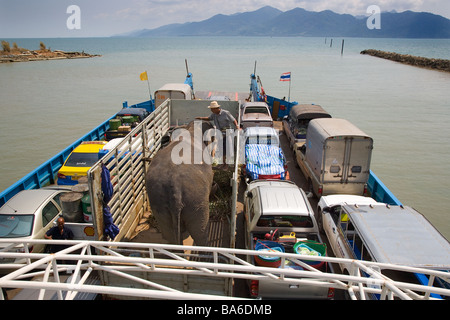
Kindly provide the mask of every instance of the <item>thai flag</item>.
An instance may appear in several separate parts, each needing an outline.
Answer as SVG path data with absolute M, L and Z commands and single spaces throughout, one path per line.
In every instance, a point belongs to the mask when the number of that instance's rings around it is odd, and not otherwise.
M 283 73 L 280 77 L 280 81 L 290 81 L 291 79 L 291 72 L 285 72 L 287 73 Z

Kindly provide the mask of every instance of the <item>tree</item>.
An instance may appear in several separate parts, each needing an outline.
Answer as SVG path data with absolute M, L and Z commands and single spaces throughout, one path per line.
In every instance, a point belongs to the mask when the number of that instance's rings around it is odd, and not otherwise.
M 6 52 L 10 52 L 10 46 L 9 42 L 2 40 L 1 44 L 2 46 L 3 51 Z

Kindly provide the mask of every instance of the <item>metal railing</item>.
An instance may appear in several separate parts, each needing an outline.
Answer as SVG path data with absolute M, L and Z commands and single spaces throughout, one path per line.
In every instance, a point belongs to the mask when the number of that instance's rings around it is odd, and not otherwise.
M 167 100 L 136 127 L 113 149 L 90 169 L 88 173 L 92 212 L 99 239 L 105 239 L 103 228 L 103 196 L 101 188 L 101 174 L 103 164 L 110 171 L 111 181 L 114 187 L 114 194 L 108 204 L 113 218 L 114 224 L 118 226 L 120 230 L 114 241 L 119 241 L 128 236 L 130 232 L 134 230 L 139 219 L 145 211 L 149 209 L 145 186 L 145 176 L 148 164 L 147 159 L 151 159 L 161 147 L 161 140 L 170 127 L 170 101 Z
M 185 299 L 238 299 L 242 298 L 196 292 L 183 292 L 164 283 L 155 282 L 148 278 L 152 274 L 182 275 L 187 277 L 191 275 L 202 276 L 205 288 L 209 278 L 227 278 L 251 280 L 263 280 L 268 279 L 295 285 L 318 286 L 346 290 L 351 299 L 364 299 L 367 294 L 377 294 L 381 300 L 389 299 L 410 299 L 425 300 L 432 299 L 431 292 L 446 297 L 450 297 L 450 289 L 434 285 L 435 279 L 448 283 L 450 279 L 448 272 L 388 264 L 328 257 L 316 257 L 267 251 L 264 255 L 275 255 L 281 257 L 283 267 L 288 259 L 305 270 L 254 266 L 247 262 L 248 257 L 258 255 L 258 251 L 238 249 L 154 244 L 89 241 L 70 241 L 52 240 L 16 241 L 0 240 L 0 245 L 9 244 L 6 248 L 0 250 L 0 261 L 11 259 L 23 259 L 21 263 L 0 263 L 0 275 L 5 270 L 14 270 L 0 278 L 0 289 L 15 288 L 39 290 L 39 299 L 43 299 L 45 291 L 53 291 L 58 299 L 75 299 L 77 294 L 85 292 L 105 295 L 120 298 Z M 321 261 L 351 265 L 351 274 L 347 275 L 322 272 L 305 263 L 306 260 Z M 421 285 L 397 280 L 386 276 L 386 272 L 419 273 L 427 275 L 430 279 L 428 285 Z M 42 254 L 28 253 L 27 247 L 37 243 L 67 244 L 67 248 L 54 254 L 40 253 Z M 102 285 L 88 284 L 87 280 L 95 273 L 100 271 L 124 279 L 116 284 Z M 60 273 L 69 271 L 73 275 L 68 283 L 61 281 Z M 17 247 L 25 248 L 25 252 L 17 252 Z M 39 276 L 41 281 L 28 281 Z M 363 276 L 364 272 L 371 277 Z

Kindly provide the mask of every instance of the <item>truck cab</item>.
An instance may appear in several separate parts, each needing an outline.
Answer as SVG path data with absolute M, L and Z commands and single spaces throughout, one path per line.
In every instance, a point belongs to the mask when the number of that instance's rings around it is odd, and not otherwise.
M 245 219 L 247 227 L 247 234 L 263 234 L 277 229 L 281 233 L 289 234 L 293 232 L 307 235 L 312 233 L 318 234 L 318 226 L 314 217 L 314 213 L 305 193 L 292 182 L 285 180 L 256 180 L 249 183 L 245 196 Z
M 241 123 L 241 127 L 244 129 L 251 127 L 273 127 L 273 120 L 267 103 L 263 102 L 245 102 L 241 107 L 241 117 L 240 121 Z
M 178 83 L 170 83 L 166 84 L 155 92 L 155 108 L 159 107 L 165 100 L 170 99 L 175 100 L 173 99 L 184 100 L 193 100 L 193 92 L 192 88 L 189 84 L 183 83 L 184 84 Z
M 258 244 L 270 244 L 265 240 L 270 240 L 270 243 L 283 248 L 281 252 L 290 253 L 301 253 L 295 248 L 304 245 L 309 248 L 315 246 L 323 249 L 322 254 L 326 256 L 326 246 L 322 241 L 312 208 L 304 191 L 298 187 L 292 182 L 284 180 L 257 180 L 249 183 L 244 196 L 245 241 L 247 249 L 258 250 Z M 307 299 L 331 299 L 334 295 L 334 289 L 323 286 L 295 285 L 275 279 L 266 278 L 258 281 L 251 281 L 250 286 L 252 296 L 262 298 Z M 255 256 L 247 261 L 255 265 L 302 270 L 308 270 L 287 259 L 284 265 L 268 263 L 263 265 L 257 258 L 261 256 Z M 310 262 L 314 267 L 323 272 L 333 272 L 331 264 L 320 262 Z
M 291 149 L 296 143 L 305 142 L 308 126 L 310 121 L 314 119 L 321 118 L 331 118 L 331 115 L 326 111 L 319 105 L 311 104 L 302 104 L 298 105 L 294 105 L 291 109 L 288 116 L 284 117 L 282 122 L 284 131 L 289 141 Z

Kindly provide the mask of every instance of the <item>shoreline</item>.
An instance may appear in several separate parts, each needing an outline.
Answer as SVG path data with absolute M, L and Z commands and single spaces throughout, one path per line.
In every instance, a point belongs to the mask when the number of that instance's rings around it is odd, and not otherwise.
M 392 52 L 381 51 L 381 50 L 368 49 L 360 52 L 360 54 L 366 54 L 372 56 L 389 60 L 396 62 L 402 63 L 408 65 L 424 68 L 447 72 L 450 72 L 450 60 L 444 59 L 435 59 L 396 53 Z
M 57 60 L 70 59 L 91 58 L 95 57 L 99 57 L 102 55 L 92 54 L 88 54 L 84 52 L 67 52 L 60 50 L 51 51 L 46 49 L 44 50 L 31 50 L 23 51 L 19 53 L 3 52 L 0 53 L 0 63 L 28 62 L 33 61 Z

